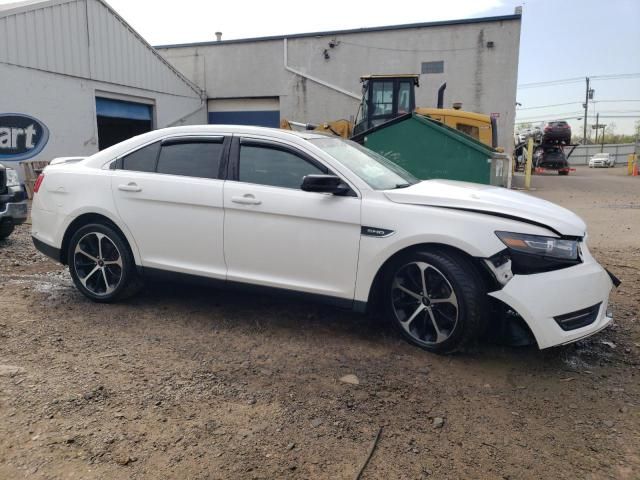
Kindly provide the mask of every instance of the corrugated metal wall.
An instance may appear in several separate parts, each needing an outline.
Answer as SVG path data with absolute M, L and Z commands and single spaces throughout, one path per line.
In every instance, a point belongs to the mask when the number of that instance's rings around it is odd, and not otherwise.
M 87 39 L 86 4 L 84 0 L 71 2 L 32 10 L 0 18 L 0 61 L 7 63 L 81 77 L 89 78 L 89 51 Z
M 98 0 L 72 0 L 67 2 L 46 2 L 42 5 L 34 5 L 32 10 L 20 10 L 15 13 L 0 17 L 0 62 L 28 67 L 36 69 L 161 92 L 193 97 L 198 95 L 182 77 L 116 15 Z

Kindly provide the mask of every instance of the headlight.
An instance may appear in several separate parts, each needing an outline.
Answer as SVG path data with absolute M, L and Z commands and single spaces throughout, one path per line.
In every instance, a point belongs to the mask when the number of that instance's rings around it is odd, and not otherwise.
M 507 246 L 513 265 L 513 273 L 522 274 L 537 273 L 565 268 L 581 262 L 579 254 L 579 241 L 573 240 L 509 232 L 497 231 L 496 235 Z
M 547 256 L 555 258 L 568 259 L 576 260 L 578 257 L 578 244 L 576 240 L 568 240 L 551 237 L 540 236 L 499 231 L 495 233 L 505 245 L 510 249 L 525 253 Z
M 16 170 L 11 168 L 6 168 L 6 180 L 7 178 L 6 186 L 8 187 L 15 186 L 19 186 L 20 184 L 19 178 L 18 174 Z

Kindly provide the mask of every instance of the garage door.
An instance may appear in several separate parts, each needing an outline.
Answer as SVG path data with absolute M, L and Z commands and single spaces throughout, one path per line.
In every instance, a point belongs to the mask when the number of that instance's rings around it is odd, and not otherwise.
M 99 150 L 102 150 L 127 139 L 132 137 L 152 130 L 152 105 L 112 99 L 108 98 L 96 97 L 96 108 Z
M 208 102 L 208 120 L 209 124 L 224 124 L 249 125 L 271 127 L 279 127 L 280 115 L 278 97 L 262 97 L 260 98 L 242 98 L 220 99 L 210 99 Z

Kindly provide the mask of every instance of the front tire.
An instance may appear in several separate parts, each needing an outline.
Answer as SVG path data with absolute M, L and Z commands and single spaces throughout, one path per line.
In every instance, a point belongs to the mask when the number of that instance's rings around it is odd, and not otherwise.
M 431 352 L 443 354 L 462 350 L 473 342 L 484 328 L 486 307 L 486 294 L 481 277 L 474 265 L 461 254 L 440 250 L 429 251 L 421 250 L 401 255 L 386 270 L 384 289 L 386 314 L 405 339 L 411 343 Z
M 110 226 L 98 223 L 83 226 L 74 233 L 70 240 L 67 256 L 70 273 L 75 285 L 81 293 L 93 301 L 103 303 L 110 303 L 130 296 L 138 290 L 141 284 L 137 274 L 136 267 L 131 253 L 125 240 L 120 233 Z

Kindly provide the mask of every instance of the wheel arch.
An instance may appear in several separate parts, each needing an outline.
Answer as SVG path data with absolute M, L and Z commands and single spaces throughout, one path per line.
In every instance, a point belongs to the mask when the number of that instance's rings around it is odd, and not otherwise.
M 103 214 L 94 212 L 87 212 L 75 217 L 67 227 L 62 239 L 60 253 L 61 261 L 65 266 L 69 263 L 67 258 L 69 243 L 73 235 L 79 228 L 92 223 L 100 223 L 109 226 L 122 236 L 136 264 L 139 264 L 137 252 L 133 247 L 134 245 L 129 237 L 125 232 L 114 220 Z
M 447 244 L 435 242 L 423 242 L 404 247 L 398 250 L 388 257 L 380 266 L 375 274 L 368 293 L 367 300 L 367 311 L 374 311 L 378 309 L 382 297 L 381 292 L 383 285 L 384 274 L 395 259 L 409 252 L 423 250 L 444 252 L 462 256 L 474 266 L 483 279 L 484 285 L 488 290 L 495 286 L 497 282 L 481 259 L 473 256 L 460 248 Z

